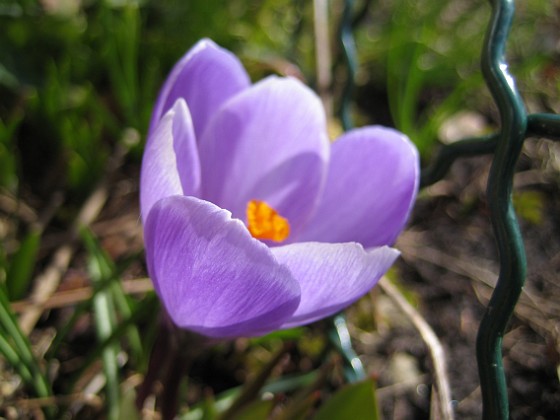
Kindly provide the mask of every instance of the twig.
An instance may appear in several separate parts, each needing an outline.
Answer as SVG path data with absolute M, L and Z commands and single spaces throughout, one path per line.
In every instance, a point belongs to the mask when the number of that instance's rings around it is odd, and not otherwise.
M 451 393 L 447 373 L 445 357 L 445 353 L 439 340 L 434 332 L 425 320 L 408 302 L 391 282 L 385 276 L 380 280 L 379 285 L 384 292 L 397 304 L 404 314 L 408 316 L 413 324 L 419 332 L 430 352 L 434 368 L 435 380 L 439 398 L 439 408 L 442 420 L 452 420 L 454 417 L 451 404 Z

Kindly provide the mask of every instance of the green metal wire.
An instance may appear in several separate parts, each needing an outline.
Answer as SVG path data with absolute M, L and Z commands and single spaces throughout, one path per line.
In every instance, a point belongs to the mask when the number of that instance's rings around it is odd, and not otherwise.
M 421 188 L 431 185 L 443 178 L 456 159 L 494 153 L 500 134 L 495 133 L 490 135 L 473 138 L 464 139 L 448 145 L 441 147 L 431 165 L 423 169 L 421 176 L 420 185 Z M 552 114 L 532 114 L 527 117 L 527 125 L 525 137 L 543 137 L 555 140 L 560 140 L 560 116 Z
M 555 140 L 560 140 L 560 116 L 552 114 L 533 114 L 528 116 L 528 127 L 527 125 L 528 136 L 543 137 Z
M 443 178 L 456 159 L 463 157 L 470 157 L 485 154 L 494 153 L 499 135 L 493 134 L 488 136 L 475 138 L 470 138 L 455 142 L 440 148 L 432 164 L 428 167 L 422 170 L 420 181 L 420 189 L 433 184 Z
M 495 153 L 488 183 L 487 192 L 493 226 L 500 257 L 500 272 L 496 287 L 481 323 L 477 339 L 477 356 L 483 403 L 483 419 L 506 419 L 510 416 L 505 375 L 502 363 L 501 347 L 503 334 L 517 302 L 523 286 L 526 272 L 526 263 L 523 242 L 512 204 L 511 197 L 515 166 L 525 138 L 534 136 L 560 140 L 560 116 L 551 114 L 537 114 L 527 115 L 513 78 L 508 72 L 505 57 L 505 46 L 514 14 L 514 0 L 497 0 L 492 2 L 492 14 L 483 49 L 481 66 L 486 82 L 499 109 L 502 127 L 500 132 L 489 136 L 461 141 L 442 148 L 431 166 L 422 172 L 421 186 L 430 185 L 443 177 L 455 159 L 482 154 Z
M 497 0 L 492 3 L 492 15 L 483 50 L 481 68 L 487 84 L 499 109 L 502 127 L 497 143 L 487 187 L 487 196 L 491 214 L 491 218 L 500 258 L 500 270 L 496 287 L 481 322 L 477 338 L 477 356 L 483 403 L 483 419 L 509 419 L 509 410 L 506 381 L 502 361 L 502 337 L 522 290 L 526 272 L 526 260 L 522 237 L 519 228 L 511 199 L 514 170 L 525 138 L 527 125 L 527 115 L 512 76 L 508 72 L 505 56 L 505 47 L 514 13 L 514 0 Z

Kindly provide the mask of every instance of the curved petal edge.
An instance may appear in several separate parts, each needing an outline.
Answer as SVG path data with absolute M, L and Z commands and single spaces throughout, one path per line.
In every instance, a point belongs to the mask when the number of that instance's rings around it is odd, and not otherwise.
M 148 268 L 155 288 L 172 320 L 179 326 L 210 337 L 225 338 L 260 335 L 275 330 L 289 318 L 299 305 L 301 288 L 288 269 L 277 262 L 267 246 L 250 236 L 245 226 L 238 220 L 231 218 L 231 214 L 209 202 L 192 197 L 175 196 L 162 199 L 153 206 L 145 226 L 145 238 Z
M 239 59 L 232 53 L 220 47 L 208 39 L 203 39 L 194 46 L 176 63 L 161 89 L 153 111 L 150 126 L 150 131 L 178 98 L 183 98 L 191 109 L 196 135 L 200 138 L 209 120 L 222 104 L 236 94 L 250 86 L 250 79 Z
M 200 188 L 200 166 L 196 144 L 196 140 L 189 110 L 184 101 L 180 98 L 159 122 L 148 139 L 143 156 L 140 180 L 140 203 L 142 219 L 145 221 L 152 206 L 159 200 L 168 196 L 177 195 L 198 195 Z
M 300 284 L 301 290 L 301 301 L 299 306 L 292 316 L 282 327 L 286 328 L 307 324 L 334 314 L 353 303 L 369 291 L 390 267 L 400 254 L 398 250 L 386 246 L 365 250 L 359 243 L 351 243 L 335 244 L 310 242 L 292 244 L 271 249 L 273 253 L 280 263 L 285 264 Z

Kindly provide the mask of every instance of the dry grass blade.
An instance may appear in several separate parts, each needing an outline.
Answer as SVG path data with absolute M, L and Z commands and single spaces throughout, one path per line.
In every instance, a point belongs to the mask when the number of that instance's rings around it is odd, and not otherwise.
M 40 311 L 71 306 L 89 300 L 93 295 L 94 291 L 92 287 L 80 287 L 71 290 L 56 292 L 49 297 L 43 304 L 39 305 L 31 299 L 14 302 L 10 305 L 15 313 L 22 313 L 28 311 L 31 306 Z M 153 290 L 153 286 L 149 278 L 142 278 L 140 279 L 126 280 L 122 282 L 124 292 L 131 295 L 142 294 Z
M 94 394 L 76 393 L 77 394 L 52 396 L 47 398 L 39 398 L 31 399 L 29 398 L 17 400 L 13 405 L 21 409 L 30 410 L 43 407 L 67 405 L 77 403 L 89 405 L 100 409 L 103 405 L 103 399 Z
M 425 320 L 408 302 L 395 286 L 385 277 L 380 280 L 379 285 L 383 291 L 391 298 L 411 321 L 418 331 L 426 344 L 429 350 L 434 368 L 434 372 L 438 396 L 438 410 L 442 420 L 452 420 L 454 417 L 451 404 L 451 394 L 447 372 L 445 357 L 445 353 L 439 340 L 434 332 Z
M 314 0 L 314 16 L 315 46 L 317 77 L 317 85 L 318 91 L 326 111 L 328 117 L 332 116 L 332 96 L 329 91 L 332 81 L 332 73 L 331 71 L 332 61 L 329 42 L 329 8 L 328 1 L 324 0 Z

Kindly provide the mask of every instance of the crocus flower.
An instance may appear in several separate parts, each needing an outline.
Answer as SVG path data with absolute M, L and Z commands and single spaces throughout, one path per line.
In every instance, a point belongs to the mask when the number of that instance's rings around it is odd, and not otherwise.
M 153 114 L 142 166 L 140 191 L 148 270 L 157 293 L 171 318 L 177 326 L 214 338 L 227 338 L 262 335 L 275 330 L 307 324 L 338 312 L 368 292 L 398 257 L 398 251 L 390 247 L 405 224 L 417 191 L 419 170 L 417 152 L 406 136 L 394 130 L 380 127 L 367 127 L 349 131 L 331 144 L 327 135 L 325 114 L 317 95 L 296 79 L 271 76 L 253 85 L 238 58 L 209 40 L 201 40 L 177 63 L 161 89 Z

